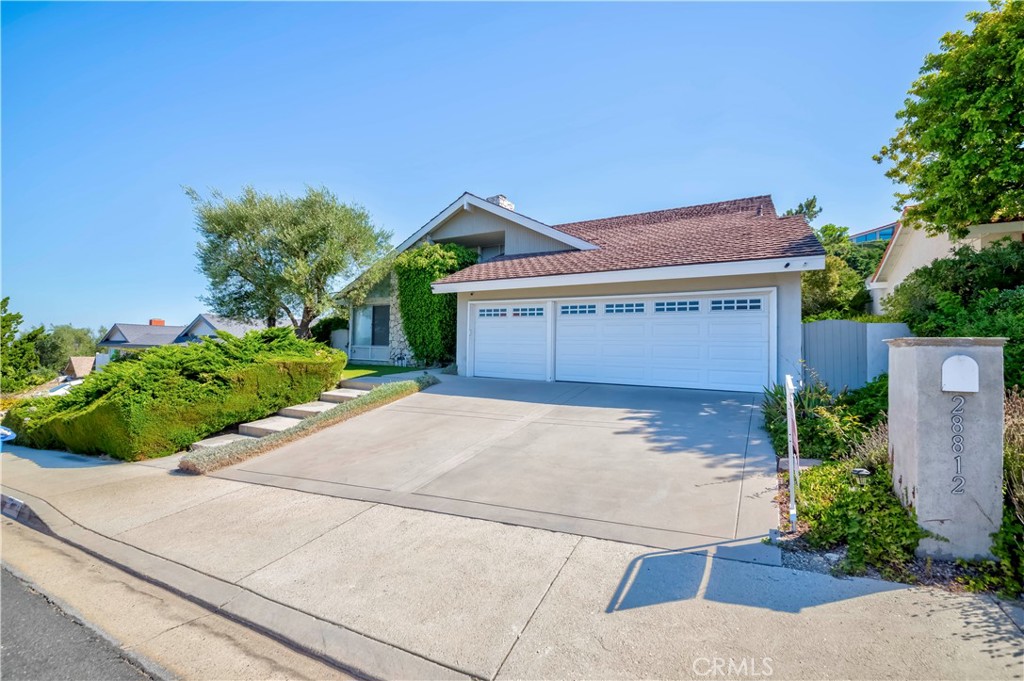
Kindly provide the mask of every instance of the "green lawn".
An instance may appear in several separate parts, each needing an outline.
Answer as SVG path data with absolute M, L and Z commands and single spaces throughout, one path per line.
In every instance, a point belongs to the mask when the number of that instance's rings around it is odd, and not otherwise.
M 387 365 L 377 365 L 350 363 L 346 367 L 342 375 L 342 380 L 345 380 L 369 376 L 381 376 L 393 374 L 417 371 L 416 367 L 406 367 Z

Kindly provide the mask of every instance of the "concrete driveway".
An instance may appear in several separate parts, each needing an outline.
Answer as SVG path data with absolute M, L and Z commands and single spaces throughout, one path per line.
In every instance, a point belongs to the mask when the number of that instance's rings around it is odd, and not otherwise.
M 756 394 L 568 383 L 551 383 L 447 377 L 435 387 L 217 473 L 216 477 L 664 548 L 681 549 L 779 565 L 778 548 L 763 545 L 760 540 L 777 526 L 775 457 L 763 431 Z

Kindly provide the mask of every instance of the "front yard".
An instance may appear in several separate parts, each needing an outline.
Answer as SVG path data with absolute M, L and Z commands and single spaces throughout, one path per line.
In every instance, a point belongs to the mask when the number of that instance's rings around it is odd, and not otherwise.
M 417 371 L 417 367 L 386 365 L 356 364 L 349 363 L 346 367 L 342 374 L 342 380 L 347 380 L 366 377 L 379 377 L 394 374 Z

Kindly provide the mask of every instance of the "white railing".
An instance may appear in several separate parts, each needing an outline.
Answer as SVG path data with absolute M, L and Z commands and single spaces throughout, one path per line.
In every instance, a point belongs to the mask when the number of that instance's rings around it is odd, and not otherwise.
M 797 506 L 796 501 L 799 485 L 799 471 L 800 461 L 798 435 L 794 397 L 796 389 L 792 375 L 786 375 L 785 380 L 787 427 L 787 446 L 789 473 L 789 509 L 790 531 L 795 533 L 797 524 Z

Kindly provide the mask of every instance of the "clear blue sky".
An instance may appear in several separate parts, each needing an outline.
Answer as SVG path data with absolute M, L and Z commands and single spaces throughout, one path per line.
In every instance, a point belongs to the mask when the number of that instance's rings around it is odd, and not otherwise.
M 963 14 L 982 4 L 376 4 L 11 4 L 2 5 L 2 288 L 29 322 L 96 326 L 159 317 L 183 324 L 200 311 L 205 280 L 195 272 L 193 216 L 180 185 L 235 193 L 247 182 L 267 192 L 301 192 L 306 184 L 326 185 L 346 201 L 360 202 L 401 241 L 466 189 L 484 196 L 504 192 L 529 216 L 554 223 L 770 193 L 781 210 L 815 193 L 826 210 L 820 219 L 863 230 L 894 219 L 892 185 L 870 156 L 890 137 L 908 86 L 943 32 L 967 26 Z

